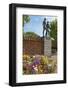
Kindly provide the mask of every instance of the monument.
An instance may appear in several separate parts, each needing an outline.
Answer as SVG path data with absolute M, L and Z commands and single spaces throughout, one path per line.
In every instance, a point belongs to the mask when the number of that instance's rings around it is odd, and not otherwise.
M 45 18 L 44 17 L 43 24 L 43 32 L 44 44 L 44 55 L 47 56 L 51 56 L 51 43 L 50 30 L 49 22 L 45 20 L 47 19 Z

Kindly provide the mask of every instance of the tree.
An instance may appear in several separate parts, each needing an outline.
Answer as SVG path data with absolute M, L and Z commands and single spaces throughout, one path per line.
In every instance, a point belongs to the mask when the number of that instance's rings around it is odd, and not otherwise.
M 51 28 L 50 36 L 56 40 L 57 40 L 57 20 L 56 19 L 51 22 L 50 23 L 50 30 Z
M 40 38 L 40 36 L 33 32 L 24 32 L 24 37 L 27 38 Z
M 30 17 L 27 15 L 23 15 L 23 21 L 22 19 L 23 23 L 23 27 L 24 25 L 24 24 L 28 23 L 30 21 Z
M 50 22 L 50 28 L 51 30 L 50 35 L 53 39 L 54 37 L 54 41 L 53 41 L 56 48 L 57 46 L 57 19 L 56 19 Z

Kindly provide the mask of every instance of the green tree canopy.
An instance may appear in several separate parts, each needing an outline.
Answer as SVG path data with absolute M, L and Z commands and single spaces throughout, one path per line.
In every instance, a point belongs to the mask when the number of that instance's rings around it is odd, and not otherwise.
M 50 36 L 55 39 L 56 42 L 57 38 L 57 19 L 56 19 L 50 22 L 50 30 L 51 28 Z
M 50 22 L 50 30 L 51 28 L 50 36 L 55 40 L 53 41 L 52 42 L 52 47 L 56 48 L 57 50 L 57 19 L 56 19 Z
M 29 15 L 23 15 L 23 27 L 24 25 L 24 24 L 28 23 L 30 20 L 30 19 Z
M 34 38 L 39 38 L 40 36 L 33 32 L 24 32 L 24 37 L 29 38 L 29 37 Z

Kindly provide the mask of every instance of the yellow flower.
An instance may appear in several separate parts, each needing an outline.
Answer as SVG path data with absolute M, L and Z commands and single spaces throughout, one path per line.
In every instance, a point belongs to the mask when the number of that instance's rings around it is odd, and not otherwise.
M 46 56 L 41 56 L 41 63 L 44 64 L 48 64 L 48 57 Z
M 30 60 L 30 56 L 28 55 L 23 55 L 23 60 Z

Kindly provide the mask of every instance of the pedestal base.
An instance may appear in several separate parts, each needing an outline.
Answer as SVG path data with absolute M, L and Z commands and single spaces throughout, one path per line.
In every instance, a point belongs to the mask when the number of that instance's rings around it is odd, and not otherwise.
M 44 37 L 44 55 L 47 56 L 51 56 L 51 39 L 49 37 L 48 39 Z

